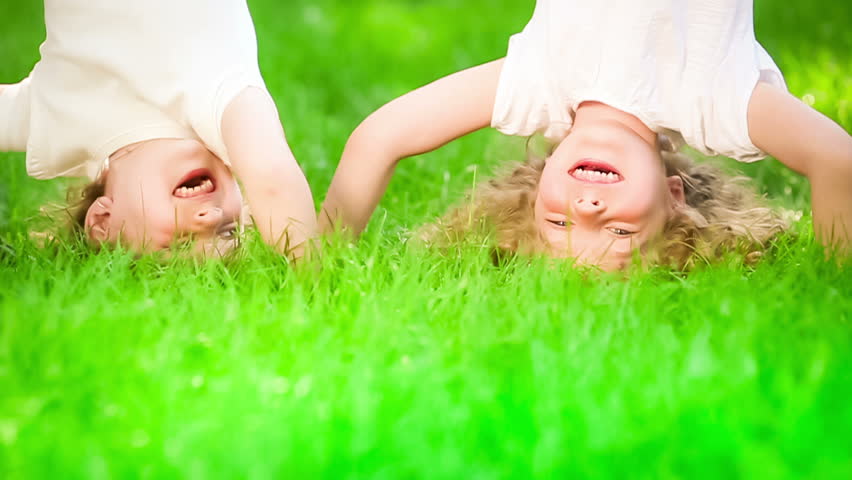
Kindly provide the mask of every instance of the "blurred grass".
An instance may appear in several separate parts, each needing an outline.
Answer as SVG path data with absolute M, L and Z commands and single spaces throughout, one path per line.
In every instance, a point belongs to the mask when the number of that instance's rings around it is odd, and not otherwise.
M 801 237 L 786 241 L 758 268 L 744 270 L 735 260 L 685 276 L 657 270 L 622 279 L 535 261 L 493 266 L 487 253 L 473 248 L 445 257 L 405 246 L 404 231 L 443 212 L 475 180 L 501 163 L 524 155 L 524 141 L 483 130 L 432 153 L 403 162 L 365 237 L 356 247 L 333 238 L 318 270 L 295 271 L 250 240 L 243 259 L 197 265 L 187 261 L 134 260 L 121 252 L 86 254 L 66 245 L 33 246 L 25 232 L 43 203 L 61 199 L 65 182 L 39 182 L 25 177 L 22 154 L 0 154 L 0 465 L 0 478 L 267 478 L 271 477 L 476 478 L 530 477 L 749 478 L 847 478 L 852 475 L 852 328 L 852 273 L 822 260 L 805 219 L 799 226 Z M 388 100 L 445 74 L 504 55 L 507 36 L 523 27 L 534 2 L 369 0 L 359 2 L 250 0 L 258 30 L 262 68 L 294 150 L 321 201 L 347 137 L 361 119 Z M 785 73 L 791 91 L 850 129 L 852 6 L 847 2 L 759 2 L 756 6 L 756 33 Z M 0 82 L 16 82 L 31 69 L 44 34 L 39 1 L 0 2 Z M 807 184 L 772 160 L 752 165 L 727 164 L 752 176 L 760 188 L 788 208 L 808 210 Z

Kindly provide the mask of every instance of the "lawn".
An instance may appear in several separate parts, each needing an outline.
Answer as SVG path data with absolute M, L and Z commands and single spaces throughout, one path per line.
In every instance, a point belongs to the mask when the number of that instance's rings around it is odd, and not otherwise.
M 295 270 L 250 240 L 238 259 L 200 264 L 185 260 L 135 259 L 123 252 L 88 253 L 69 245 L 38 246 L 28 235 L 42 205 L 61 200 L 67 182 L 28 179 L 22 154 L 0 154 L 0 478 L 453 478 L 852 478 L 852 269 L 824 261 L 809 226 L 808 184 L 772 159 L 749 166 L 725 163 L 748 174 L 781 207 L 805 213 L 792 236 L 756 268 L 742 268 L 735 257 L 684 275 L 656 268 L 624 278 L 581 271 L 536 259 L 517 259 L 496 267 L 487 252 L 472 246 L 445 256 L 406 244 L 407 233 L 449 208 L 467 188 L 502 162 L 523 157 L 526 141 L 483 130 L 430 154 L 403 162 L 360 244 L 332 238 L 319 267 Z M 532 11 L 532 0 L 337 0 L 252 0 L 264 76 L 277 102 L 292 147 L 320 202 L 348 135 L 367 114 L 394 97 L 448 73 L 504 55 L 508 36 L 522 28 Z M 852 3 L 842 0 L 756 1 L 756 34 L 784 72 L 792 92 L 852 130 Z M 18 82 L 35 63 L 44 31 L 40 1 L 0 2 L 0 83 Z

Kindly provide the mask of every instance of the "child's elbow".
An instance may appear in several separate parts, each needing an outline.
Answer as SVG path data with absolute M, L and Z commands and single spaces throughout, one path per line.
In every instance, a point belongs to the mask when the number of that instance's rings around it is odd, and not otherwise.
M 365 119 L 353 132 L 348 139 L 345 150 L 362 158 L 370 158 L 394 165 L 405 156 L 403 152 L 405 143 L 404 135 L 386 121 L 376 112 Z
M 798 164 L 804 167 L 799 171 L 805 175 L 812 181 L 816 178 L 832 178 L 836 180 L 846 180 L 852 178 L 852 137 L 848 136 L 842 141 L 819 142 L 812 148 L 804 150 L 796 157 Z
M 847 179 L 852 179 L 852 136 L 849 136 L 832 157 L 829 168 L 835 174 Z

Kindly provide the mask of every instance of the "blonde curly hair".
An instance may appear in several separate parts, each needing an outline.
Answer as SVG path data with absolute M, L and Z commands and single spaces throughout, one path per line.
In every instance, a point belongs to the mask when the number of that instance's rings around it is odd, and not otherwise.
M 668 176 L 680 176 L 684 184 L 685 205 L 677 209 L 665 224 L 662 235 L 648 246 L 642 260 L 649 265 L 664 265 L 687 271 L 698 265 L 712 263 L 731 251 L 742 255 L 744 263 L 753 263 L 760 258 L 776 235 L 790 228 L 780 211 L 769 207 L 764 198 L 753 189 L 748 178 L 729 174 L 709 163 L 697 163 L 686 155 L 662 151 L 661 156 Z M 477 186 L 467 195 L 464 203 L 452 209 L 435 222 L 421 229 L 418 236 L 428 245 L 445 248 L 469 242 L 483 242 L 491 248 L 495 257 L 506 254 L 530 254 L 545 251 L 546 243 L 534 223 L 534 210 L 539 181 L 545 164 L 545 158 L 531 156 L 527 161 L 509 165 L 503 173 Z

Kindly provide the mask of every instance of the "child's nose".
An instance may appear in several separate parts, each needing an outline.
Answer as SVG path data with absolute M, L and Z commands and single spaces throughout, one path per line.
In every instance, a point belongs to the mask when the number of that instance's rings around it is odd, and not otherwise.
M 584 216 L 586 217 L 598 215 L 604 212 L 606 208 L 606 206 L 603 200 L 596 196 L 591 194 L 582 194 L 575 199 L 573 207 L 574 206 L 575 213 L 579 216 Z
M 222 209 L 217 207 L 208 207 L 198 210 L 194 215 L 191 224 L 191 229 L 196 233 L 207 231 L 214 228 L 217 228 L 223 222 L 224 213 Z

